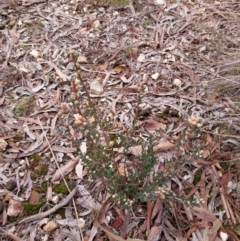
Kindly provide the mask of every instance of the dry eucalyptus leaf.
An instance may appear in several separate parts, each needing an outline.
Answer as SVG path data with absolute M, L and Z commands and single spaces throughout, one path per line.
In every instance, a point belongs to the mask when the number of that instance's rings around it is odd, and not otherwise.
M 92 28 L 95 29 L 101 28 L 100 27 L 101 25 L 99 20 L 95 20 L 92 24 Z
M 153 121 L 150 120 L 149 123 L 148 121 L 144 127 L 147 131 L 152 132 L 159 130 L 166 130 L 167 126 L 166 128 L 166 124 Z
M 71 111 L 71 107 L 70 107 L 69 103 L 63 102 L 62 104 L 61 102 L 60 109 L 60 113 L 65 114 L 69 113 Z
M 34 58 L 38 58 L 39 54 L 40 53 L 36 50 L 32 50 L 30 53 L 30 55 L 34 57 Z
M 155 73 L 151 75 L 151 77 L 153 80 L 157 80 L 159 76 L 159 73 Z
M 87 190 L 86 189 L 83 185 L 78 185 L 78 191 L 82 197 L 78 198 L 76 202 L 78 203 L 76 204 L 80 204 L 83 207 L 89 210 L 96 209 L 94 210 L 98 210 L 100 208 L 100 204 L 94 200 L 89 191 Z
M 0 151 L 5 151 L 6 148 L 8 144 L 4 139 L 0 138 Z
M 141 239 L 137 239 L 127 238 L 126 240 L 121 237 L 110 232 L 106 229 L 101 226 L 100 227 L 106 234 L 109 238 L 110 240 L 125 241 L 145 241 Z
M 46 201 L 52 201 L 53 196 L 52 193 L 52 186 L 48 186 L 46 196 Z
M 172 143 L 166 140 L 160 140 L 158 144 L 157 145 L 153 147 L 153 151 L 155 152 L 162 151 L 167 151 L 171 149 L 175 148 L 175 144 Z
M 164 8 L 167 6 L 166 1 L 167 0 L 155 0 L 155 2 L 154 0 L 155 4 L 160 5 Z
M 220 236 L 222 240 L 223 241 L 227 241 L 229 237 L 229 235 L 228 234 L 224 232 L 220 232 Z
M 96 95 L 100 95 L 104 92 L 103 87 L 97 80 L 95 80 L 91 82 L 90 85 L 90 93 Z
M 163 151 L 167 151 L 171 149 L 175 148 L 175 144 L 172 143 L 166 140 L 160 140 L 157 145 L 153 147 L 153 151 L 156 152 Z M 133 146 L 129 148 L 130 153 L 135 156 L 138 156 L 142 154 L 142 146 L 140 145 L 136 145 L 138 146 Z M 124 153 L 124 147 L 119 147 L 121 148 L 114 148 L 114 152 L 115 151 L 119 153 Z
M 74 158 L 65 164 L 64 166 L 60 167 L 60 171 L 59 168 L 52 177 L 52 180 L 50 181 L 54 182 L 62 178 L 62 174 L 64 176 L 66 175 L 73 170 L 79 161 L 79 156 L 78 156 Z
M 211 229 L 209 229 L 208 234 L 210 235 L 217 234 L 218 230 L 220 229 L 222 225 L 222 221 L 220 219 L 216 219 L 213 223 L 213 227 L 212 225 Z
M 147 241 L 158 241 L 162 232 L 162 226 L 154 226 L 156 227 L 152 227 L 150 231 L 150 233 L 148 237 Z
M 124 166 L 119 166 L 117 170 L 120 175 L 126 177 L 128 177 L 129 176 L 128 171 Z
M 75 168 L 75 171 L 78 177 L 81 179 L 83 178 L 83 165 L 81 164 L 81 160 L 79 160 L 79 161 Z
M 143 63 L 146 61 L 145 55 L 144 54 L 140 54 L 137 59 L 138 62 Z
M 79 220 L 75 219 L 71 219 L 67 218 L 68 219 L 64 219 L 56 220 L 57 223 L 63 226 L 76 227 L 78 227 L 83 228 L 85 224 L 85 220 L 81 218 L 77 219 Z
M 34 204 L 38 203 L 41 197 L 41 194 L 38 192 L 34 190 L 32 190 L 29 198 L 29 202 L 30 204 Z
M 15 217 L 22 214 L 24 210 L 24 208 L 22 202 L 16 201 L 14 199 L 10 199 L 7 210 L 7 215 L 11 217 Z
M 77 60 L 78 63 L 87 63 L 88 62 L 86 57 L 84 56 L 79 56 Z

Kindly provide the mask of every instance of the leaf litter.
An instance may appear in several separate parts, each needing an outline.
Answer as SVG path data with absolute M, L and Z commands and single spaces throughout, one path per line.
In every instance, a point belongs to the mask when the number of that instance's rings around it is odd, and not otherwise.
M 54 235 L 37 229 L 38 223 L 45 217 L 54 218 L 59 225 L 64 226 L 64 232 L 59 234 L 59 229 L 53 232 L 62 240 L 77 240 L 69 232 L 75 233 L 78 239 L 95 240 L 108 238 L 113 240 L 222 240 L 225 234 L 232 240 L 239 240 L 239 208 L 234 204 L 239 202 L 239 134 L 240 127 L 239 116 L 239 32 L 238 26 L 240 4 L 236 1 L 133 1 L 122 6 L 115 5 L 113 1 L 52 1 L 48 3 L 44 1 L 5 1 L 0 2 L 1 13 L 0 62 L 2 70 L 0 74 L 0 168 L 1 172 L 0 183 L 2 189 L 0 198 L 3 208 L 0 221 L 3 225 L 0 236 L 9 237 L 14 240 L 37 240 L 37 236 L 44 234 L 45 238 Z M 115 225 L 117 204 L 107 202 L 106 191 L 98 181 L 88 179 L 88 170 L 84 169 L 76 150 L 80 148 L 83 152 L 87 151 L 83 144 L 76 147 L 75 142 L 83 143 L 81 134 L 74 132 L 74 122 L 71 107 L 66 104 L 71 93 L 70 80 L 77 77 L 73 62 L 69 57 L 70 50 L 78 51 L 81 74 L 89 89 L 93 89 L 91 97 L 99 110 L 99 115 L 114 122 L 115 129 L 111 133 L 123 133 L 124 128 L 131 126 L 135 117 L 132 110 L 137 107 L 141 116 L 138 126 L 142 137 L 166 131 L 167 135 L 155 145 L 154 150 L 160 161 L 158 167 L 164 169 L 178 147 L 179 134 L 187 129 L 184 123 L 190 115 L 201 117 L 203 126 L 203 134 L 208 142 L 195 144 L 203 147 L 198 158 L 192 159 L 186 155 L 186 160 L 191 162 L 188 169 L 179 170 L 168 185 L 176 195 L 195 196 L 200 200 L 199 207 L 188 207 L 170 201 L 170 207 L 159 201 L 146 205 L 140 203 L 132 208 L 129 224 L 130 229 L 123 230 L 124 225 Z M 44 185 L 51 189 L 52 182 L 60 182 L 64 178 L 69 179 L 73 191 L 67 195 L 54 193 L 60 201 L 53 208 L 48 204 L 34 215 L 26 217 L 22 208 L 23 200 L 32 202 L 35 185 L 40 185 L 43 191 L 40 195 L 48 200 Z M 78 218 L 73 212 L 69 217 L 64 218 L 70 209 L 66 209 L 57 222 L 57 211 L 66 206 L 73 207 L 72 200 L 76 200 Z M 6 187 L 6 182 L 11 179 L 17 181 L 17 191 L 10 192 Z M 143 152 L 142 146 L 134 145 L 129 148 L 130 154 L 137 156 Z M 59 155 L 59 170 L 54 162 L 50 150 Z M 143 89 L 142 105 L 138 106 L 138 90 Z M 120 146 L 114 149 L 116 155 L 121 155 L 125 148 Z M 80 229 L 77 224 L 80 216 L 84 222 Z M 190 153 L 192 147 L 185 145 L 185 152 Z M 18 219 L 11 221 L 10 217 L 16 215 Z M 31 233 L 30 224 L 36 228 Z M 81 184 L 73 182 L 77 179 L 81 180 Z M 8 231 L 15 227 L 14 234 Z M 31 101 L 20 101 L 30 97 Z M 97 86 L 91 86 L 95 82 Z

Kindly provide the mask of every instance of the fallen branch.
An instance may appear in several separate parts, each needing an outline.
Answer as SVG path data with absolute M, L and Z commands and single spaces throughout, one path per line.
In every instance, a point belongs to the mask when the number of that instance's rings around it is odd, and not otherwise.
M 68 204 L 71 199 L 72 199 L 76 192 L 76 188 L 74 189 L 73 189 L 67 197 L 58 204 L 56 205 L 52 208 L 45 212 L 42 212 L 23 219 L 18 223 L 20 224 L 22 223 L 36 221 L 37 219 L 41 219 L 50 215 L 54 213 L 59 209 Z
M 1 231 L 7 235 L 14 241 L 24 241 L 22 239 L 13 234 L 9 232 L 8 232 L 2 228 L 0 228 L 0 232 Z

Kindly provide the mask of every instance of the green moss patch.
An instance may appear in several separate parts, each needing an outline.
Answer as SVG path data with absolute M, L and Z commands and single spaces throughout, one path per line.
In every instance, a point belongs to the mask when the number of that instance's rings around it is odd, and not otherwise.
M 67 195 L 69 194 L 68 188 L 66 187 L 65 183 L 62 183 L 58 184 L 52 187 L 54 188 L 52 188 L 53 192 L 54 192 L 58 194 L 62 194 Z
M 18 101 L 15 107 L 14 111 L 15 115 L 20 116 L 24 116 L 26 114 L 32 109 L 33 105 L 34 102 L 33 102 L 35 98 L 32 96 L 23 96 L 25 97 L 21 97 Z
M 34 190 L 40 193 L 46 193 L 47 192 L 48 184 L 47 182 L 44 182 L 38 185 L 35 185 L 33 188 Z
M 193 184 L 196 185 L 201 179 L 202 172 L 203 171 L 200 170 L 196 171 L 196 172 L 194 176 Z
M 24 209 L 24 214 L 27 215 L 31 215 L 39 213 L 40 208 L 42 207 L 45 202 L 45 200 L 39 200 L 41 201 L 35 204 L 30 204 L 29 202 L 25 202 L 23 203 Z
M 18 216 L 8 216 L 8 222 L 13 223 L 19 220 L 20 218 L 19 214 Z

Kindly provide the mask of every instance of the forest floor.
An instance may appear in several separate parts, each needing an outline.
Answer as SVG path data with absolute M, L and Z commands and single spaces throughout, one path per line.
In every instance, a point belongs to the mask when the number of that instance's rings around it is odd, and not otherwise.
M 212 241 L 240 240 L 240 65 L 240 2 L 235 0 L 222 1 L 204 0 L 161 0 L 133 1 L 129 3 L 123 1 L 51 0 L 6 0 L 0 2 L 0 221 L 0 240 L 22 240 L 26 241 L 55 240 L 83 240 L 87 241 L 114 240 L 126 240 L 171 241 L 175 240 Z

